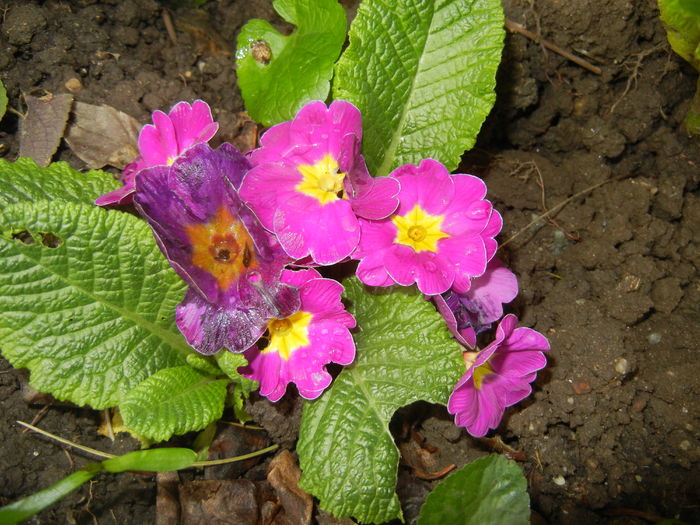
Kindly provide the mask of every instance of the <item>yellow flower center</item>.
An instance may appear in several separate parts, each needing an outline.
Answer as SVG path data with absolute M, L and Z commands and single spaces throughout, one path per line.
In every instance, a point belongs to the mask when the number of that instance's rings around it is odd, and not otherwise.
M 257 266 L 253 241 L 243 223 L 234 217 L 226 207 L 222 206 L 208 223 L 191 225 L 184 227 L 192 246 L 192 253 L 191 264 L 207 272 L 216 279 L 220 289 L 225 290 L 247 269 Z
M 266 348 L 262 350 L 262 353 L 278 352 L 284 360 L 288 360 L 291 354 L 300 347 L 309 346 L 308 327 L 313 316 L 311 313 L 300 311 L 284 319 L 272 319 L 268 324 L 269 338 L 269 342 Z
M 490 365 L 488 361 L 473 370 L 472 376 L 474 383 L 475 387 L 479 390 L 481 390 L 484 377 L 494 373 L 494 371 Z
M 447 238 L 450 236 L 441 230 L 444 216 L 440 215 L 430 215 L 417 204 L 406 215 L 396 215 L 392 220 L 397 229 L 397 234 L 394 242 L 412 247 L 417 252 L 428 251 L 437 252 L 437 244 L 440 239 Z
M 323 205 L 330 203 L 342 198 L 343 186 L 343 181 L 346 175 L 344 172 L 338 172 L 338 164 L 334 157 L 327 153 L 322 159 L 315 164 L 311 165 L 299 165 L 297 169 L 302 174 L 302 179 L 295 188 L 298 191 L 316 199 Z

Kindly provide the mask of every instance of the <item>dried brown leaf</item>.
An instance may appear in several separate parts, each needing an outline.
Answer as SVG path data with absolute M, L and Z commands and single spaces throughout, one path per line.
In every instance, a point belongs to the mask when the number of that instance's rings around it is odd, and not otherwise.
M 301 472 L 292 454 L 287 450 L 283 450 L 272 459 L 269 466 L 267 480 L 274 489 L 284 510 L 284 516 L 276 516 L 276 522 L 303 525 L 307 525 L 311 523 L 313 500 L 311 496 L 300 488 L 298 484 L 301 476 Z
M 179 497 L 181 512 L 181 522 L 190 525 L 210 525 L 214 523 L 221 525 L 231 525 L 254 524 L 258 523 L 260 513 L 256 497 L 256 488 L 253 482 L 243 479 L 235 480 L 196 480 L 179 486 Z
M 46 167 L 57 150 L 64 133 L 73 101 L 73 96 L 69 94 L 52 95 L 50 93 L 40 98 L 25 94 L 24 98 L 27 108 L 26 118 L 21 121 L 20 138 L 20 147 L 19 156 L 24 157 L 31 157 L 39 166 Z
M 92 169 L 99 169 L 108 164 L 121 170 L 138 155 L 138 148 L 137 141 L 140 124 L 136 119 L 110 106 L 104 105 L 97 106 L 84 103 L 76 102 L 73 111 L 73 121 L 68 127 L 65 137 L 66 141 L 75 154 L 79 157 Z

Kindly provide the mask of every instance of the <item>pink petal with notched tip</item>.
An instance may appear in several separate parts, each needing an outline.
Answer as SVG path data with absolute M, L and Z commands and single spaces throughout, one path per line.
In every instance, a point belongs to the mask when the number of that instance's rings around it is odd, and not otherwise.
M 454 184 L 448 171 L 442 164 L 432 159 L 425 159 L 418 166 L 407 164 L 395 169 L 390 175 L 398 180 L 401 185 L 400 204 L 396 214 L 403 216 L 414 208 L 417 203 L 423 210 L 432 215 L 441 215 L 446 206 L 451 202 L 455 194 Z
M 171 120 L 176 133 L 177 143 L 177 148 L 180 153 L 195 144 L 207 142 L 213 137 L 218 129 L 218 123 L 214 122 L 212 116 L 210 108 L 206 103 L 201 100 L 196 100 L 191 106 L 186 102 L 181 102 L 175 105 L 170 111 L 168 115 Z

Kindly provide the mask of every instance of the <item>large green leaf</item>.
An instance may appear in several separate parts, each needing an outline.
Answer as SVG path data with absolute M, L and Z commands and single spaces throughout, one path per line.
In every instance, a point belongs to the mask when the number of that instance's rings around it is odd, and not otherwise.
M 6 90 L 1 80 L 0 82 L 0 120 L 4 116 L 6 109 L 8 101 L 6 93 Z
M 132 215 L 81 204 L 43 201 L 36 203 L 20 203 L 8 206 L 0 214 L 0 347 L 4 356 L 16 367 L 27 367 L 31 372 L 31 383 L 37 389 L 79 404 L 88 404 L 97 409 L 118 405 L 128 391 L 161 369 L 185 364 L 186 355 L 192 351 L 175 327 L 173 311 L 184 294 L 185 286 L 162 256 L 147 225 Z M 24 231 L 31 233 L 35 243 L 28 244 L 12 235 Z
M 349 100 L 361 109 L 365 129 L 363 151 L 370 171 L 376 176 L 386 175 L 394 168 L 407 163 L 417 164 L 427 156 L 440 161 L 451 170 L 456 167 L 464 150 L 472 147 L 482 123 L 495 102 L 495 76 L 500 59 L 504 36 L 501 0 L 399 0 L 389 3 L 382 0 L 363 0 L 349 33 L 350 44 L 337 63 L 334 82 L 334 98 Z
M 700 4 L 695 0 L 659 0 L 660 17 L 666 29 L 668 40 L 673 50 L 691 64 L 700 73 Z M 687 112 L 684 123 L 687 130 L 696 136 L 700 136 L 700 80 L 699 78 L 694 97 Z
M 65 162 L 56 162 L 45 168 L 38 167 L 32 158 L 20 158 L 14 162 L 10 162 L 0 159 L 0 209 L 10 204 L 23 201 L 56 200 L 90 204 L 98 197 L 119 187 L 120 183 L 114 179 L 111 175 L 99 170 L 80 172 L 73 169 Z
M 440 314 L 412 288 L 370 291 L 355 278 L 345 281 L 347 298 L 360 328 L 355 335 L 357 354 L 355 363 L 341 372 L 330 389 L 317 400 L 305 405 L 297 449 L 303 474 L 300 486 L 319 498 L 322 508 L 337 517 L 352 516 L 363 522 L 383 522 L 402 516 L 395 491 L 399 454 L 389 430 L 390 419 L 398 408 L 418 400 L 446 404 L 452 388 L 463 372 L 462 348 L 450 335 Z
M 283 36 L 266 21 L 257 19 L 251 20 L 243 27 L 238 37 L 236 54 L 238 82 L 247 110 L 253 119 L 269 126 L 292 118 L 305 102 L 312 100 L 325 100 L 328 94 L 333 65 L 339 54 L 344 41 L 347 24 L 344 10 L 336 0 L 276 0 L 273 5 L 277 12 L 287 21 L 298 27 L 290 36 Z
M 530 508 L 526 479 L 517 464 L 501 455 L 491 455 L 471 462 L 438 484 L 428 496 L 421 510 L 417 525 L 526 525 L 530 523 Z
M 696 70 L 700 71 L 700 8 L 696 2 L 685 0 L 659 0 L 660 17 L 666 29 L 668 39 L 674 51 L 691 64 Z
M 182 434 L 190 431 L 203 429 L 210 423 L 220 418 L 223 411 L 228 380 L 215 378 L 207 374 L 202 373 L 189 366 L 181 366 L 161 370 L 148 378 L 128 393 L 120 403 L 120 411 L 126 426 L 140 436 L 157 441 L 166 440 L 174 434 Z

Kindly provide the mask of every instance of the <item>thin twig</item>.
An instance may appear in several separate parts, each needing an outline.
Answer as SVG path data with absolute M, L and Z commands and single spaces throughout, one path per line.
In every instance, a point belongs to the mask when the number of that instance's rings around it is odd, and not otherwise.
M 32 420 L 31 424 L 33 425 L 37 423 L 41 420 L 48 410 L 53 403 L 53 401 L 51 401 L 43 406 L 42 408 L 35 416 Z M 25 433 L 29 430 L 24 428 L 23 433 Z
M 630 175 L 626 174 L 606 180 L 589 187 L 575 194 L 561 202 L 537 217 L 510 237 L 507 240 L 500 244 L 499 249 L 504 247 L 531 227 L 542 220 L 547 218 L 557 212 L 567 204 L 576 199 L 591 192 L 600 187 L 611 182 L 621 180 L 628 177 Z
M 17 421 L 17 423 L 38 433 L 56 441 L 102 458 L 109 459 L 113 458 L 117 456 L 75 443 L 55 435 L 25 422 Z M 225 464 L 249 459 L 278 449 L 279 445 L 276 444 L 269 447 L 255 451 L 251 453 L 234 457 L 208 461 L 201 461 L 192 463 L 191 467 L 204 467 Z
M 175 29 L 172 20 L 171 16 L 167 8 L 163 8 L 162 12 L 162 16 L 165 27 L 169 37 L 173 45 L 177 44 L 177 37 Z
M 17 423 L 44 436 L 59 442 L 105 459 L 110 459 L 116 457 L 115 455 L 99 451 L 70 441 L 50 433 L 23 421 L 17 421 Z
M 544 39 L 540 36 L 526 29 L 523 25 L 508 19 L 505 19 L 505 28 L 512 33 L 520 34 L 528 38 L 554 52 L 564 57 L 582 67 L 595 74 L 600 75 L 602 74 L 602 70 L 598 67 L 552 43 Z

